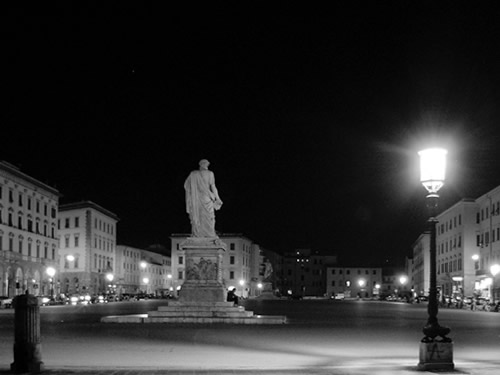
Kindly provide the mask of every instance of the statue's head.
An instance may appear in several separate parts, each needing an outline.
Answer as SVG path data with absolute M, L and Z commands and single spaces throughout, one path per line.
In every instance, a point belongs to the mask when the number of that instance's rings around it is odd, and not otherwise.
M 199 161 L 199 166 L 203 168 L 208 168 L 209 164 L 210 164 L 208 160 L 207 159 L 203 159 Z

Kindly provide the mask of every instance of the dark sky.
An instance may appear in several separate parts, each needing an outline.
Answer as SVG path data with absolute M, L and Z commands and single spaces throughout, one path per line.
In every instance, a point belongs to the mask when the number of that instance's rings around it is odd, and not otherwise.
M 168 246 L 170 233 L 186 233 L 191 229 L 184 207 L 184 180 L 201 158 L 209 159 L 224 206 L 217 216 L 217 231 L 243 233 L 265 248 L 280 251 L 306 247 L 340 255 L 340 261 L 382 264 L 386 259 L 400 264 L 426 223 L 425 191 L 419 183 L 417 150 L 436 143 L 449 149 L 448 181 L 442 192 L 441 207 L 446 208 L 464 196 L 474 198 L 500 184 L 500 31 L 499 12 L 474 3 L 462 8 L 455 2 L 368 2 L 337 2 L 324 9 L 318 6 L 273 9 L 266 3 L 245 3 L 245 8 L 169 8 L 123 7 L 109 12 L 99 9 L 56 9 L 39 13 L 20 8 L 6 8 L 2 15 L 0 72 L 2 96 L 0 158 L 21 167 L 24 172 L 60 189 L 62 204 L 87 198 L 119 215 L 118 243 L 141 248 L 157 242 Z

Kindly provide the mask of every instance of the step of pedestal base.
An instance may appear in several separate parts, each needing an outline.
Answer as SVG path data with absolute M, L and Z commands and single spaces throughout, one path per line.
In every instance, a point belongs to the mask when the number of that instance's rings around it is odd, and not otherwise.
M 286 316 L 272 316 L 256 315 L 251 311 L 247 311 L 241 306 L 234 306 L 232 302 L 185 302 L 171 301 L 167 305 L 159 307 L 157 311 L 152 311 L 147 314 L 142 314 L 118 316 L 110 316 L 101 318 L 101 322 L 106 323 L 216 323 L 239 324 L 282 324 L 286 323 Z

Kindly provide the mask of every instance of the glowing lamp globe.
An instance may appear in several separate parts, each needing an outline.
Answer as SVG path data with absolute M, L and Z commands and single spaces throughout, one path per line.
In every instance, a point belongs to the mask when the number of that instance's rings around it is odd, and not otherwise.
M 495 264 L 490 267 L 490 271 L 493 276 L 496 276 L 500 271 L 500 266 L 499 264 Z
M 52 278 L 55 275 L 56 271 L 53 267 L 48 267 L 46 270 L 47 275 Z
M 447 150 L 440 148 L 430 148 L 418 152 L 420 159 L 421 182 L 430 194 L 436 194 L 444 184 L 446 167 L 446 160 Z

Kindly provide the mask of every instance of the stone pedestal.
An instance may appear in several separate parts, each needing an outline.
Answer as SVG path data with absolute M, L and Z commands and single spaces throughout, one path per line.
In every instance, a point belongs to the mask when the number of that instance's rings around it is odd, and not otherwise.
M 434 370 L 454 370 L 453 355 L 453 342 L 437 342 L 435 341 L 433 342 L 426 343 L 422 342 L 420 344 L 420 361 L 418 365 L 418 369 L 423 371 Z
M 179 302 L 224 302 L 226 299 L 226 292 L 222 276 L 222 266 L 223 256 L 227 246 L 218 238 L 202 238 L 190 237 L 180 244 L 180 249 L 184 250 L 185 258 L 185 281 L 182 285 L 179 295 Z

